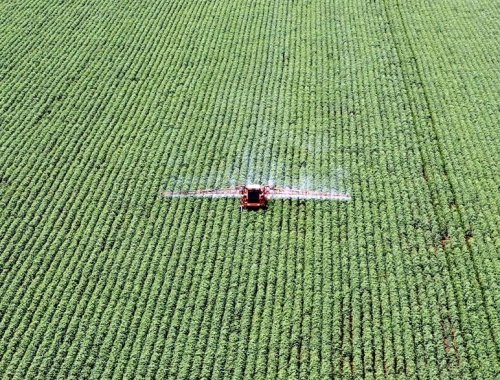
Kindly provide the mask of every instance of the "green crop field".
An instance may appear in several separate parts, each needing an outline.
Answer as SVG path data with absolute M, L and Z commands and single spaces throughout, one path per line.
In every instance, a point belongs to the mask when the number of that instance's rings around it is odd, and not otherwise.
M 0 2 L 0 378 L 5 379 L 265 379 L 402 379 L 500 379 L 500 0 L 237 0 L 4 0 Z M 270 180 L 280 186 L 349 192 L 352 201 L 271 200 L 268 211 L 239 211 L 239 199 L 162 198 L 161 191 L 206 189 Z

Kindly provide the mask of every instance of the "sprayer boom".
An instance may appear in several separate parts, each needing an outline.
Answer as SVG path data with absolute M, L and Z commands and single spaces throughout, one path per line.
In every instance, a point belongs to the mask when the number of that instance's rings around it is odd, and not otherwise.
M 177 192 L 164 192 L 160 194 L 164 197 L 190 197 L 213 198 L 241 198 L 240 207 L 241 210 L 245 208 L 250 209 L 267 208 L 269 199 L 290 199 L 313 200 L 326 200 L 349 201 L 351 198 L 348 193 L 324 192 L 283 188 L 279 188 L 269 185 L 259 185 L 254 184 L 250 185 L 241 185 L 230 188 Z
M 282 188 L 276 188 L 270 192 L 269 198 L 278 199 L 292 199 L 315 200 L 330 200 L 349 201 L 351 198 L 348 193 L 322 192 L 305 190 L 301 190 Z

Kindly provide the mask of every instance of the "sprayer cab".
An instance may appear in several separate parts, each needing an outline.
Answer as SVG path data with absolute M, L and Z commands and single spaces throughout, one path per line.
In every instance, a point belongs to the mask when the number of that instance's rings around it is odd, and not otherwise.
M 253 185 L 245 185 L 239 187 L 242 197 L 241 196 L 240 210 L 243 210 L 244 208 L 251 209 L 255 209 L 262 208 L 266 209 L 270 191 L 273 187 L 269 186 L 259 185 L 251 184 Z

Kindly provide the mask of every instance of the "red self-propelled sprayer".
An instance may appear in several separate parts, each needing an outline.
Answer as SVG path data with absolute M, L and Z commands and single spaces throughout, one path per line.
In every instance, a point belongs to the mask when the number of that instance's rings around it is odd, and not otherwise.
M 164 192 L 160 194 L 164 197 L 185 197 L 230 198 L 241 198 L 240 210 L 247 209 L 252 209 L 267 208 L 269 199 L 298 199 L 307 200 L 311 199 L 320 200 L 326 200 L 349 201 L 351 198 L 348 193 L 324 192 L 305 190 L 301 190 L 289 188 L 281 188 L 270 185 L 265 185 L 252 184 L 248 185 L 240 185 L 230 188 L 177 192 Z

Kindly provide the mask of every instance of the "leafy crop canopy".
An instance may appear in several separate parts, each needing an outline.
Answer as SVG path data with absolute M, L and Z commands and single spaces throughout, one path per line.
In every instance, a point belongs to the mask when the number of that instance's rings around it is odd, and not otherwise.
M 500 379 L 500 141 L 499 0 L 267 0 L 69 0 L 63 1 L 3 0 L 0 9 L 0 378 L 18 379 L 145 379 L 352 379 Z M 349 192 L 351 202 L 270 199 L 268 211 L 240 212 L 238 198 L 159 197 L 161 192 L 219 189 L 252 183 L 328 192 Z M 258 202 L 258 192 L 249 192 L 250 202 Z

